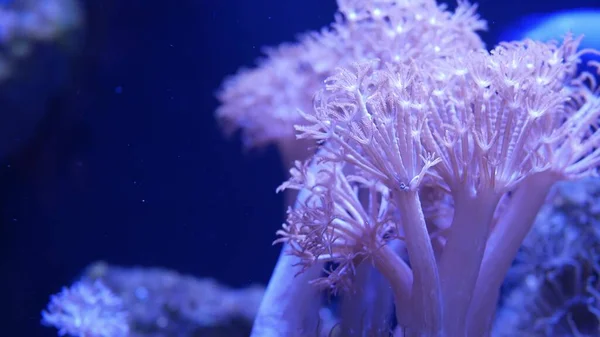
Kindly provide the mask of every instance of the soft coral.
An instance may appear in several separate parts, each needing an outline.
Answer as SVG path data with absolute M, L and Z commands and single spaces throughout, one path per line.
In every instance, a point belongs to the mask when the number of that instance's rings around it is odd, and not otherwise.
M 389 191 L 391 201 L 399 211 L 395 223 L 408 251 L 412 275 L 411 291 L 404 290 L 411 273 L 380 270 L 395 288 L 397 304 L 407 297 L 413 310 L 405 327 L 409 334 L 461 336 L 482 336 L 488 333 L 495 308 L 496 296 L 505 274 L 550 187 L 557 181 L 596 173 L 599 157 L 597 123 L 600 112 L 597 98 L 588 87 L 571 87 L 579 57 L 575 51 L 578 41 L 567 37 L 562 45 L 527 41 L 500 45 L 490 53 L 481 51 L 435 62 L 383 67 L 372 61 L 360 63 L 348 69 L 341 69 L 326 81 L 325 89 L 317 95 L 314 112 L 304 114 L 308 124 L 297 126 L 301 138 L 308 137 L 324 143 L 322 161 L 347 164 L 361 173 L 362 181 L 372 180 L 371 184 L 383 184 Z M 452 197 L 453 220 L 443 235 L 439 257 L 435 255 L 418 193 L 422 182 L 427 178 Z M 302 206 L 298 211 L 305 215 L 318 210 L 345 208 L 349 203 L 329 194 L 321 196 L 321 202 Z M 336 240 L 334 247 L 353 252 L 371 236 L 361 232 L 363 240 Z M 503 209 L 504 217 L 496 223 L 498 203 L 510 192 L 514 192 Z M 363 227 L 373 220 L 353 218 L 354 228 Z M 405 311 L 398 307 L 399 323 L 407 322 Z M 371 249 L 368 254 L 378 267 L 377 254 Z M 309 237 L 303 236 L 304 246 L 315 245 Z M 323 240 L 328 231 L 312 232 Z M 402 274 L 403 283 L 393 279 Z M 334 216 L 327 225 L 340 220 Z M 401 263 L 392 268 L 404 268 Z

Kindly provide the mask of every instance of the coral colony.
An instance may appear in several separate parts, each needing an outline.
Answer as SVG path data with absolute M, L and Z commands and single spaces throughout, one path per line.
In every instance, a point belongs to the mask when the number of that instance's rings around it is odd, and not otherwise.
M 222 104 L 216 114 L 228 133 L 240 132 L 247 147 L 277 145 L 291 174 L 278 191 L 298 191 L 284 223 L 274 240 L 284 246 L 256 315 L 251 336 L 417 336 L 454 337 L 511 336 L 598 336 L 600 311 L 598 206 L 590 200 L 598 196 L 596 178 L 582 185 L 566 182 L 597 175 L 600 158 L 600 88 L 595 81 L 600 62 L 587 64 L 592 73 L 578 71 L 581 56 L 600 52 L 579 47 L 580 38 L 566 34 L 560 42 L 518 41 L 504 42 L 488 51 L 476 33 L 487 28 L 473 5 L 461 0 L 453 12 L 431 0 L 338 0 L 339 11 L 333 24 L 319 32 L 304 34 L 297 43 L 266 50 L 267 57 L 254 69 L 247 69 L 228 79 L 218 95 Z M 323 323 L 323 309 L 335 302 L 336 327 Z M 500 290 L 508 274 L 513 281 L 511 296 L 501 296 Z M 536 220 L 540 208 L 550 207 Z M 506 304 L 497 311 L 499 300 Z M 84 336 L 110 336 L 90 333 Z
M 582 55 L 598 51 L 578 49 L 580 38 L 567 35 L 559 42 L 518 41 L 502 43 L 488 52 L 475 32 L 487 28 L 472 5 L 460 0 L 453 13 L 430 0 L 398 1 L 340 1 L 335 23 L 321 32 L 304 35 L 298 43 L 267 51 L 268 57 L 255 69 L 245 70 L 227 81 L 220 95 L 223 104 L 217 113 L 229 131 L 239 129 L 249 147 L 273 141 L 283 149 L 294 149 L 294 138 L 314 141 L 316 151 L 307 158 L 297 158 L 280 190 L 294 189 L 301 191 L 275 241 L 284 245 L 255 322 L 252 336 L 305 336 L 318 326 L 317 308 L 322 305 L 319 290 L 324 289 L 345 298 L 356 295 L 356 279 L 365 287 L 373 286 L 359 274 L 372 272 L 364 264 L 376 269 L 392 292 L 397 336 L 487 336 L 491 333 L 502 283 L 551 188 L 556 182 L 596 175 L 600 157 L 598 123 L 600 100 L 594 74 L 576 72 Z M 358 327 L 367 335 L 386 335 L 392 326 L 367 315 L 387 315 L 391 308 L 366 308 L 381 303 L 376 297 L 391 295 L 383 289 L 370 289 L 366 299 L 342 301 L 342 306 L 359 303 L 364 307 L 341 310 L 348 317 L 340 317 L 341 335 L 351 335 Z M 356 325 L 360 320 L 377 324 Z

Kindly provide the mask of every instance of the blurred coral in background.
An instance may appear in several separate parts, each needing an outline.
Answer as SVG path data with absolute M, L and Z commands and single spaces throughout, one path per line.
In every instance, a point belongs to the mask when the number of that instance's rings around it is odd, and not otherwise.
M 13 0 L 0 3 L 0 83 L 3 105 L 11 107 L 16 104 L 21 111 L 10 113 L 5 110 L 0 115 L 0 158 L 22 148 L 31 138 L 35 129 L 43 118 L 43 109 L 34 105 L 42 101 L 66 80 L 54 80 L 70 74 L 63 71 L 63 63 L 70 61 L 72 54 L 77 53 L 79 37 L 83 28 L 83 19 L 80 3 L 76 0 L 46 0 L 42 1 L 26 0 Z
M 53 296 L 47 310 L 42 313 L 42 323 L 51 326 L 59 328 L 59 335 L 79 335 L 97 337 L 112 337 L 127 336 L 129 331 L 127 323 L 127 312 L 123 310 L 122 300 L 114 295 L 101 281 L 89 282 L 82 281 L 68 288 L 64 288 L 61 293 Z
M 10 76 L 14 64 L 34 51 L 36 44 L 43 43 L 55 43 L 59 45 L 65 41 L 66 36 L 82 26 L 82 16 L 79 3 L 73 0 L 49 0 L 45 1 L 13 0 L 0 7 L 0 17 L 2 36 L 1 42 L 3 47 L 1 58 L 2 62 L 2 79 Z
M 109 265 L 99 261 L 89 267 L 81 280 L 68 289 L 53 297 L 47 311 L 43 313 L 43 323 L 57 327 L 61 335 L 67 333 L 72 336 L 106 337 L 133 336 L 241 336 L 248 335 L 264 290 L 261 286 L 251 286 L 245 289 L 231 289 L 211 279 L 199 279 L 161 268 L 143 268 L 139 267 L 127 268 Z

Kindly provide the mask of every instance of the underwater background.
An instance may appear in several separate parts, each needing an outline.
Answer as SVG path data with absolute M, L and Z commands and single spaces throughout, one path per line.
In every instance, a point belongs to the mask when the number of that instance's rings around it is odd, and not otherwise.
M 44 2 L 12 0 L 0 2 L 1 63 L 0 68 L 0 134 L 5 145 L 0 145 L 0 278 L 2 311 L 0 336 L 56 336 L 56 330 L 40 325 L 41 313 L 51 295 L 78 278 L 87 266 L 97 261 L 123 266 L 162 267 L 198 277 L 209 277 L 234 288 L 267 283 L 281 248 L 270 245 L 283 220 L 283 196 L 274 192 L 285 176 L 276 148 L 245 151 L 237 138 L 224 138 L 213 115 L 218 105 L 215 95 L 224 78 L 243 66 L 252 66 L 261 53 L 261 48 L 292 40 L 300 33 L 330 24 L 336 7 L 334 0 L 277 1 L 209 0 L 146 1 L 55 1 L 49 11 L 66 11 L 56 17 L 70 24 L 47 36 L 35 31 L 11 40 L 8 11 L 48 5 Z M 480 14 L 490 25 L 482 36 L 488 47 L 509 36 L 519 38 L 559 12 L 583 8 L 600 10 L 599 0 L 497 1 L 478 1 Z M 594 48 L 600 48 L 600 32 L 590 25 L 574 33 L 587 33 Z

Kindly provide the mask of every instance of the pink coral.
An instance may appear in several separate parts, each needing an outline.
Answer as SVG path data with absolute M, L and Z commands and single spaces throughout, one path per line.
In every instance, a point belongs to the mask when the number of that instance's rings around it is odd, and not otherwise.
M 385 231 L 366 234 L 363 227 L 376 222 L 371 218 L 352 217 L 349 222 L 337 211 L 345 210 L 359 199 L 338 199 L 344 191 L 359 191 L 366 180 L 371 185 L 383 185 L 388 192 L 391 206 L 400 210 L 390 219 L 406 246 L 410 262 L 410 272 L 402 263 L 381 271 L 395 288 L 396 304 L 411 305 L 410 314 L 397 307 L 398 322 L 410 322 L 404 327 L 409 334 L 464 336 L 481 336 L 488 332 L 495 305 L 495 296 L 510 263 L 532 222 L 525 208 L 538 209 L 553 182 L 597 173 L 600 157 L 598 123 L 600 107 L 593 88 L 572 86 L 579 57 L 575 51 L 578 41 L 567 37 L 562 44 L 527 41 L 502 44 L 490 52 L 476 51 L 431 62 L 414 62 L 401 66 L 371 61 L 357 63 L 350 68 L 341 68 L 325 82 L 325 88 L 317 94 L 314 111 L 303 114 L 308 124 L 296 126 L 300 138 L 311 138 L 325 144 L 317 162 L 336 163 L 329 167 L 313 163 L 315 172 L 334 179 L 322 184 L 328 193 L 319 194 L 319 202 L 303 203 L 291 213 L 283 232 L 286 240 L 299 247 L 322 247 L 308 255 L 297 255 L 304 261 L 331 260 L 332 255 L 353 263 L 359 251 L 378 262 L 378 250 L 364 251 L 362 247 L 372 247 L 371 242 L 384 242 Z M 438 255 L 434 250 L 419 197 L 422 182 L 427 179 L 452 198 L 453 219 L 442 235 Z M 336 181 L 344 181 L 342 173 L 336 168 L 339 163 L 349 166 L 343 170 L 360 172 L 361 183 L 346 179 L 353 187 L 341 187 Z M 516 191 L 513 200 L 501 210 L 505 216 L 494 227 L 499 201 L 510 191 Z M 331 236 L 336 233 L 357 234 L 350 237 Z M 351 208 L 369 208 L 367 202 Z
M 302 333 L 307 320 L 297 309 L 310 307 L 317 295 L 306 287 L 311 282 L 338 288 L 352 282 L 359 264 L 371 262 L 392 285 L 400 329 L 408 336 L 486 336 L 490 331 L 499 287 L 551 186 L 558 181 L 596 174 L 600 162 L 599 91 L 592 74 L 576 75 L 581 54 L 594 51 L 577 51 L 579 40 L 567 35 L 562 43 L 525 40 L 501 44 L 491 51 L 485 50 L 476 32 L 486 28 L 471 5 L 461 0 L 453 13 L 431 0 L 338 0 L 339 12 L 333 25 L 317 34 L 307 35 L 300 44 L 282 46 L 257 69 L 245 72 L 231 80 L 221 93 L 222 105 L 217 114 L 232 130 L 242 130 L 250 146 L 276 141 L 284 151 L 307 145 L 291 138 L 295 126 L 298 138 L 320 144 L 319 152 L 310 160 L 291 168 L 291 180 L 281 187 L 301 191 L 277 241 L 286 243 L 269 285 L 255 325 L 254 336 Z M 401 252 L 390 249 L 391 243 L 401 242 Z M 408 254 L 408 263 L 398 256 Z M 325 277 L 318 272 L 325 267 Z M 288 159 L 304 159 L 288 155 Z

